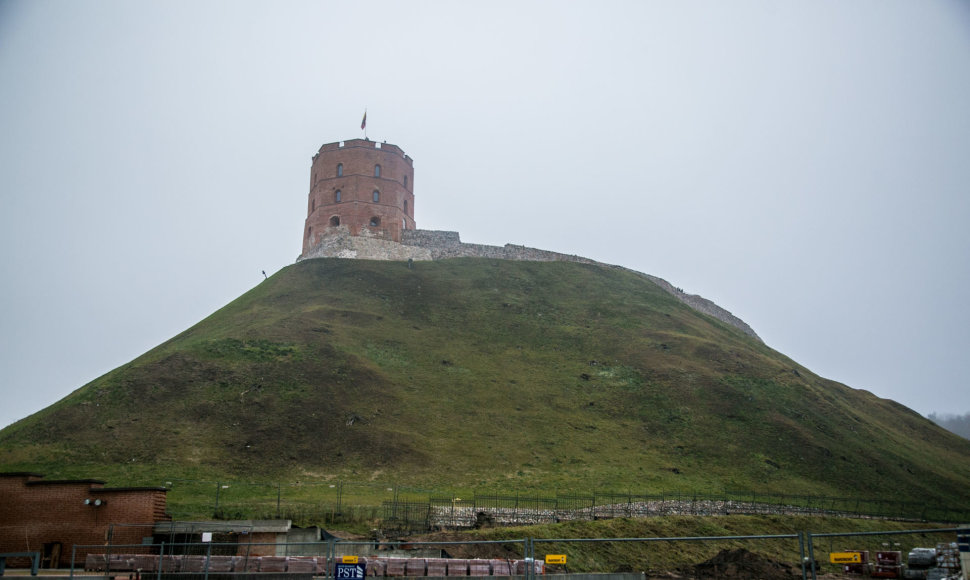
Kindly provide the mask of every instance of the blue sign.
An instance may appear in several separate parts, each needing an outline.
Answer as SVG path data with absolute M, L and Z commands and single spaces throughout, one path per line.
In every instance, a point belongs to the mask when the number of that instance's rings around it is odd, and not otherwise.
M 350 564 L 336 563 L 335 578 L 339 579 L 358 580 L 363 580 L 365 577 L 365 564 Z

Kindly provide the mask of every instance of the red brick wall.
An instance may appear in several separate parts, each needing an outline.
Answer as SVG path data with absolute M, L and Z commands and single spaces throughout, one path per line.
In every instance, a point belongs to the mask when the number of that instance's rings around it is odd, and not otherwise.
M 369 235 L 400 242 L 402 229 L 414 229 L 413 162 L 398 146 L 357 139 L 322 145 L 311 165 L 308 205 L 303 240 L 303 254 L 317 243 L 321 234 L 331 227 L 332 219 L 337 217 L 341 227 L 346 227 L 352 235 Z M 379 218 L 380 226 L 370 226 L 372 218 Z M 372 196 L 376 189 L 379 193 L 379 201 L 375 203 Z M 381 166 L 380 177 L 375 176 L 375 165 Z M 339 203 L 335 196 L 339 189 L 341 195 Z M 338 175 L 338 165 L 342 165 L 342 175 Z
M 107 541 L 108 530 L 113 526 L 112 544 L 141 544 L 142 538 L 152 536 L 152 525 L 155 521 L 171 519 L 165 514 L 166 491 L 162 488 L 104 488 L 104 482 L 94 480 L 44 481 L 40 475 L 22 473 L 12 474 L 0 473 L 0 552 L 43 551 L 45 543 L 61 542 L 61 566 L 69 565 L 72 547 L 76 545 L 104 545 Z M 88 551 L 78 550 L 80 564 Z M 129 527 L 121 524 L 149 524 L 144 526 Z M 101 505 L 95 507 L 94 500 L 101 500 Z

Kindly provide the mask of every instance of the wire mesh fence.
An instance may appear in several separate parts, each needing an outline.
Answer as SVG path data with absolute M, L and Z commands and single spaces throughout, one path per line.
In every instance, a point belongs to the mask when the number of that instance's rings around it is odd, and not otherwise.
M 644 493 L 595 492 L 587 494 L 494 494 L 490 493 L 450 494 L 384 484 L 335 482 L 331 483 L 278 483 L 212 482 L 180 480 L 164 482 L 169 489 L 169 513 L 176 519 L 193 519 L 202 516 L 225 520 L 242 519 L 289 519 L 299 524 L 378 523 L 385 527 L 412 531 L 453 528 L 469 528 L 490 525 L 523 525 L 566 521 L 665 515 L 829 515 L 954 523 L 970 520 L 970 505 L 950 506 L 927 502 L 738 491 L 727 491 L 715 493 L 679 491 Z
M 390 577 L 517 576 L 532 580 L 539 574 L 609 573 L 613 580 L 640 580 L 677 577 L 695 578 L 788 580 L 792 578 L 845 577 L 919 578 L 953 576 L 962 570 L 956 542 L 965 542 L 970 528 L 955 528 L 829 533 L 804 532 L 768 535 L 723 535 L 676 537 L 517 538 L 500 540 L 459 540 L 388 542 L 329 540 L 325 541 L 256 543 L 242 535 L 229 542 L 168 542 L 169 535 L 156 533 L 152 542 L 73 547 L 72 562 L 81 562 L 76 571 L 117 576 L 127 574 L 147 580 L 227 579 L 278 574 L 342 578 Z

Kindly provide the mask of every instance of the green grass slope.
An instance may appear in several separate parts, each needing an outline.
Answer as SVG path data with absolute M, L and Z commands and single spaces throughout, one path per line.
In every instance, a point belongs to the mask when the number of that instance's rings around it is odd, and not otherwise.
M 119 474 L 131 482 L 191 474 L 218 476 L 378 479 L 411 485 L 505 490 L 676 489 L 753 489 L 799 493 L 933 499 L 948 503 L 967 501 L 970 478 L 970 444 L 896 403 L 822 378 L 730 326 L 691 310 L 640 275 L 594 265 L 466 259 L 414 263 L 313 259 L 286 268 L 182 334 L 88 384 L 52 406 L 0 431 L 0 470 L 36 470 L 53 476 Z

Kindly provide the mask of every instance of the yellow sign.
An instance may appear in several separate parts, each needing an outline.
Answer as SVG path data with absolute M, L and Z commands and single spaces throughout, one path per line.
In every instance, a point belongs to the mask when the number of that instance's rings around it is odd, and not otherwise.
M 342 556 L 342 563 L 347 564 L 358 564 L 358 556 L 348 556 L 344 555 L 346 556 Z
M 830 563 L 837 564 L 857 564 L 862 562 L 860 552 L 836 552 L 834 553 L 830 553 Z
M 545 564 L 566 564 L 566 560 L 567 558 L 565 554 L 547 554 L 545 557 Z

